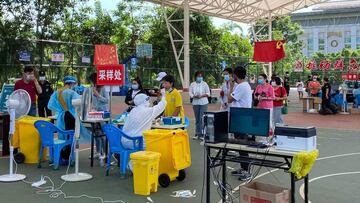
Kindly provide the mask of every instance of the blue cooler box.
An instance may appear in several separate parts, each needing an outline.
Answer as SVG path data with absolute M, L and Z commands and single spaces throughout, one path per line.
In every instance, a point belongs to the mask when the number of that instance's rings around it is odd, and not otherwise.
M 182 118 L 180 117 L 163 117 L 162 120 L 163 124 L 166 125 L 178 125 L 182 124 Z
M 300 127 L 280 126 L 276 126 L 275 130 L 276 140 L 277 146 L 276 144 L 276 149 L 282 150 L 295 151 L 310 151 L 317 148 L 316 129 L 315 127 Z

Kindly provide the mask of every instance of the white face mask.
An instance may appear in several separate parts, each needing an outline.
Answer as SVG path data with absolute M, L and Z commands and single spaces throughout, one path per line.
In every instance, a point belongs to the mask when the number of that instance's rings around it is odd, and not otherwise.
M 40 76 L 39 79 L 41 81 L 45 81 L 45 76 Z
M 271 82 L 272 87 L 273 86 L 276 86 L 276 82 Z

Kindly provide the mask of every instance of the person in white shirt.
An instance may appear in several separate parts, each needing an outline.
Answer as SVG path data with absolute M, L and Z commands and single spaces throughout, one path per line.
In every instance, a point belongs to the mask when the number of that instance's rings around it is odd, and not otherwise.
M 304 83 L 302 81 L 298 80 L 296 84 L 297 90 L 298 92 L 299 98 L 300 100 L 303 96 L 304 87 Z
M 236 83 L 231 83 L 231 85 L 230 89 L 232 90 L 229 97 L 228 98 L 228 103 L 231 104 L 231 107 L 236 107 L 251 108 L 252 106 L 252 92 L 251 88 L 249 84 L 245 79 L 246 75 L 246 69 L 242 67 L 237 67 L 234 71 L 234 82 Z
M 194 139 L 198 139 L 203 137 L 203 135 L 201 131 L 202 124 L 202 119 L 204 114 L 207 110 L 209 101 L 208 102 L 208 97 L 210 97 L 210 91 L 209 87 L 207 83 L 203 81 L 203 76 L 202 72 L 198 71 L 195 73 L 195 77 L 196 81 L 191 83 L 189 90 L 190 99 L 192 100 L 193 108 L 195 116 L 196 124 L 196 130 L 195 134 Z
M 151 129 L 152 121 L 157 117 L 164 111 L 166 106 L 165 91 L 163 88 L 161 91 L 162 98 L 160 102 L 156 105 L 150 108 L 150 97 L 145 94 L 140 94 L 136 95 L 134 99 L 135 107 L 131 111 L 125 124 L 123 128 L 123 132 L 127 134 L 128 136 L 133 137 L 138 136 L 142 136 L 144 131 Z M 127 139 L 122 138 L 121 142 L 123 146 L 128 149 L 134 149 L 133 142 Z M 144 141 L 144 150 L 145 148 L 145 139 Z
M 235 107 L 250 108 L 252 107 L 252 92 L 251 88 L 249 84 L 246 80 L 246 70 L 245 68 L 240 66 L 241 67 L 237 67 L 234 71 L 234 81 L 231 85 L 231 92 L 229 95 L 228 99 L 228 103 L 231 104 L 231 107 Z M 251 176 L 249 172 L 248 173 L 249 167 L 249 163 L 240 163 L 241 168 L 232 172 L 232 175 L 237 176 L 239 176 L 239 180 L 244 181 L 250 180 Z M 248 139 L 248 135 L 244 134 L 234 134 L 235 139 L 247 139 L 254 140 L 255 138 L 253 137 Z M 240 156 L 245 156 L 243 157 L 249 156 L 248 153 L 244 153 L 242 152 L 241 151 Z
M 220 109 L 222 111 L 227 111 L 229 110 L 228 99 L 229 94 L 231 90 L 230 91 L 231 81 L 234 79 L 232 78 L 233 70 L 230 68 L 225 68 L 223 72 L 224 82 L 221 88 L 220 97 L 221 106 Z

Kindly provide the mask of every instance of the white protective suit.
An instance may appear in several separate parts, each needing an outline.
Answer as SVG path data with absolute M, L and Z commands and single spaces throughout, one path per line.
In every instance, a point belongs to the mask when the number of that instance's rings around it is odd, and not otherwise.
M 162 90 L 162 98 L 160 102 L 156 105 L 150 108 L 150 103 L 148 95 L 143 94 L 139 94 L 135 96 L 134 101 L 136 107 L 133 108 L 129 114 L 128 118 L 123 128 L 123 132 L 127 134 L 128 136 L 132 137 L 139 136 L 143 136 L 143 131 L 150 130 L 153 120 L 157 117 L 164 111 L 166 106 L 165 92 L 166 91 Z M 121 141 L 124 148 L 130 149 L 134 149 L 133 142 L 123 137 Z M 145 139 L 144 141 L 144 150 L 145 148 Z

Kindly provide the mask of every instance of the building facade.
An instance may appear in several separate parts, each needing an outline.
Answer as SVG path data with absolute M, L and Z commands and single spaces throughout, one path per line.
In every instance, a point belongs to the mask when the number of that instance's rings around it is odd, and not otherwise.
M 308 57 L 311 57 L 313 53 L 317 52 L 330 53 L 334 53 L 342 51 L 344 48 L 355 49 L 360 49 L 360 1 L 337 1 L 321 4 L 292 14 L 292 20 L 303 26 L 304 34 L 299 39 L 303 41 L 305 45 L 303 49 L 303 54 Z

